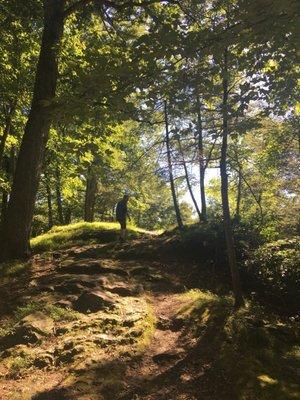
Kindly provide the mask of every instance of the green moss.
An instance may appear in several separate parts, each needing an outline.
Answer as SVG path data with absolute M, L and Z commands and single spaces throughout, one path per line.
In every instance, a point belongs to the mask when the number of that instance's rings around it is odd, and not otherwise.
M 151 341 L 153 334 L 155 330 L 156 320 L 156 316 L 155 318 L 153 307 L 150 302 L 147 302 L 147 312 L 144 318 L 135 325 L 135 330 L 141 329 L 141 334 L 138 338 L 136 343 L 136 347 L 135 347 L 138 353 L 143 352 L 149 345 Z
M 20 376 L 25 372 L 33 365 L 33 361 L 31 357 L 28 353 L 24 352 L 21 352 L 20 354 L 14 357 L 9 365 L 9 372 L 12 377 L 15 377 Z
M 3 282 L 9 279 L 14 276 L 16 276 L 22 273 L 31 267 L 31 263 L 30 262 L 12 261 L 11 262 L 1 263 L 0 266 L 0 278 Z
M 64 226 L 57 226 L 51 229 L 50 231 L 31 240 L 31 244 L 32 248 L 35 253 L 61 249 L 75 245 L 91 243 L 105 243 L 117 240 L 119 229 L 119 224 L 110 222 L 96 222 L 92 223 L 80 222 Z M 128 230 L 131 237 L 136 237 L 141 234 L 150 233 L 142 229 L 133 226 L 129 226 Z

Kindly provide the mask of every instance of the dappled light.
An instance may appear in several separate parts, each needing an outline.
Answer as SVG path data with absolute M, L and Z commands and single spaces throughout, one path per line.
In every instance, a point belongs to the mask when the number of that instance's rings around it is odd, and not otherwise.
M 299 53 L 297 49 L 300 21 L 299 6 L 297 0 L 133 0 L 0 0 L 0 400 L 295 400 L 300 398 L 299 352 L 300 256 L 300 152 Z

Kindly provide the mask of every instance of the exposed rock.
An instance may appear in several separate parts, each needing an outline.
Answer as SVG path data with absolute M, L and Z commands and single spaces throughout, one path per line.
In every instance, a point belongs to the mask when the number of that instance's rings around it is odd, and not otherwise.
M 174 317 L 176 318 L 172 318 L 169 329 L 174 332 L 176 332 L 180 330 L 185 324 L 185 319 L 182 317 Z
M 73 361 L 76 355 L 77 355 L 84 352 L 84 346 L 82 345 L 78 345 L 71 348 L 61 352 L 58 352 L 57 363 L 57 364 L 62 363 L 69 363 Z
M 136 276 L 137 275 L 141 275 L 148 274 L 150 271 L 149 267 L 145 266 L 139 266 L 137 267 L 136 267 L 130 270 L 130 275 Z
M 79 296 L 77 300 L 74 302 L 73 307 L 76 310 L 82 312 L 96 312 L 103 309 L 107 308 L 111 308 L 115 306 L 115 302 L 114 298 L 103 291 L 89 291 L 91 292 L 86 292 Z
M 136 322 L 140 321 L 142 319 L 142 315 L 140 313 L 136 313 L 136 314 L 126 316 L 126 317 L 123 322 L 123 326 L 128 327 L 132 327 L 134 326 Z
M 52 354 L 48 352 L 42 353 L 42 352 L 38 354 L 34 361 L 34 365 L 39 368 L 43 368 L 54 364 L 54 358 Z
M 125 276 L 129 275 L 128 274 L 125 270 L 119 268 L 103 266 L 100 262 L 98 262 L 92 261 L 94 262 L 78 263 L 74 263 L 65 265 L 62 263 L 60 267 L 60 270 L 65 273 L 74 274 L 88 274 L 86 275 L 103 274 L 112 273 L 116 275 Z
M 99 334 L 94 337 L 93 342 L 101 346 L 101 347 L 105 347 L 111 344 L 112 344 L 116 343 L 120 341 L 119 339 L 111 335 L 105 334 Z
M 70 329 L 69 327 L 60 327 L 56 329 L 55 334 L 57 336 L 63 335 L 71 330 Z
M 43 338 L 43 336 L 47 336 L 53 332 L 54 324 L 52 319 L 41 312 L 35 312 L 22 319 L 19 324 L 13 332 L 8 334 L 0 339 L 0 348 L 5 349 L 12 347 L 18 344 L 24 344 L 35 343 Z
M 171 323 L 170 319 L 166 318 L 167 317 L 160 316 L 158 319 L 157 324 L 156 322 L 156 327 L 161 330 L 169 330 L 170 328 Z
M 106 286 L 106 289 L 112 293 L 114 293 L 124 297 L 129 296 L 134 296 L 134 291 L 125 284 L 121 284 L 120 282 L 120 284 L 113 286 Z
M 64 388 L 57 388 L 37 394 L 30 399 L 32 400 L 70 400 L 74 398 L 68 389 Z
M 54 286 L 50 285 L 44 285 L 46 286 L 41 286 L 36 288 L 36 291 L 39 292 L 54 292 L 55 290 Z
M 53 304 L 57 307 L 60 307 L 65 309 L 69 309 L 72 308 L 72 302 L 68 300 L 60 300 Z
M 171 352 L 166 352 L 158 354 L 152 357 L 153 361 L 158 364 L 162 364 L 177 360 L 178 359 L 180 358 L 180 354 L 176 352 L 173 352 L 169 351 Z
M 169 283 L 169 280 L 165 277 L 163 275 L 157 274 L 152 274 L 148 276 L 149 281 L 155 283 Z
M 20 321 L 20 325 L 21 327 L 25 327 L 32 331 L 34 331 L 42 335 L 48 335 L 52 333 L 54 328 L 54 323 L 52 319 L 46 315 L 39 311 L 37 311 L 27 316 Z
M 87 289 L 79 283 L 77 282 L 66 282 L 59 285 L 55 286 L 55 291 L 65 294 L 72 294 L 79 293 Z

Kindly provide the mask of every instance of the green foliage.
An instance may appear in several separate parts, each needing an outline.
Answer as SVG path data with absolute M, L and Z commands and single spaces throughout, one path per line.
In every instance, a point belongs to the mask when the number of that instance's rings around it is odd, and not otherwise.
M 258 290 L 262 296 L 271 299 L 272 303 L 276 303 L 288 313 L 294 314 L 298 310 L 300 298 L 299 296 L 300 290 L 300 255 L 299 236 L 294 238 L 286 239 L 264 244 L 257 249 L 246 262 L 247 272 L 252 279 L 252 287 Z

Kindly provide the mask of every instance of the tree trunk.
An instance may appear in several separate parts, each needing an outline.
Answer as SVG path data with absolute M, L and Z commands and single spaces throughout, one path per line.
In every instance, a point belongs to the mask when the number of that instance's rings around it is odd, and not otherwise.
M 187 166 L 185 161 L 183 149 L 182 148 L 180 139 L 178 137 L 178 142 L 179 150 L 181 155 L 183 166 L 184 168 L 186 181 L 189 192 L 194 205 L 197 213 L 198 215 L 199 221 L 201 221 L 201 213 L 199 209 L 198 205 L 193 192 L 192 186 L 190 182 Z
M 65 220 L 64 218 L 62 202 L 61 189 L 61 180 L 60 171 L 58 167 L 57 167 L 55 171 L 55 183 L 56 201 L 58 217 L 59 221 L 61 225 L 65 224 Z
M 98 187 L 98 181 L 97 176 L 94 171 L 92 167 L 89 167 L 87 174 L 86 187 L 85 199 L 84 212 L 84 220 L 87 222 L 93 222 L 94 220 L 94 211 L 96 195 Z
M 2 164 L 3 171 L 5 172 L 8 181 L 11 182 L 12 178 L 14 174 L 15 166 L 15 152 L 14 148 L 11 148 L 10 155 L 10 157 L 6 156 L 3 157 Z M 3 188 L 2 191 L 2 199 L 1 210 L 0 223 L 0 227 L 5 228 L 1 225 L 4 224 L 4 223 L 6 215 L 9 197 L 9 191 L 8 191 Z
M 6 116 L 6 120 L 4 129 L 3 134 L 0 139 L 0 169 L 2 168 L 3 158 L 5 147 L 6 141 L 9 134 L 10 134 L 12 122 L 12 118 L 15 111 L 17 105 L 17 101 L 13 101 L 9 108 L 8 112 Z
M 199 169 L 200 175 L 199 173 L 200 181 L 200 186 L 201 208 L 201 216 L 203 221 L 207 221 L 207 209 L 206 205 L 205 182 L 205 169 L 204 160 L 203 137 L 202 120 L 201 111 L 201 106 L 199 94 L 197 94 L 197 115 L 198 137 L 198 143 L 199 165 Z
M 241 201 L 242 185 L 242 171 L 240 166 L 239 165 L 238 176 L 237 194 L 236 203 L 236 205 L 235 218 L 238 223 L 240 220 L 240 205 Z
M 172 195 L 176 217 L 177 223 L 180 230 L 184 229 L 183 228 L 183 224 L 180 212 L 179 206 L 177 200 L 175 188 L 173 173 L 171 155 L 170 145 L 169 130 L 168 118 L 167 105 L 167 101 L 164 101 L 165 126 L 166 132 L 166 138 L 167 156 L 169 175 L 170 182 Z
M 49 231 L 53 226 L 53 213 L 52 200 L 52 196 L 50 184 L 48 179 L 46 175 L 46 177 L 45 186 L 47 195 L 48 213 L 48 225 Z
M 2 195 L 1 211 L 0 224 L 2 225 L 4 222 L 6 214 L 8 201 L 8 192 L 5 190 L 3 190 Z
M 236 258 L 236 254 L 233 234 L 231 222 L 228 194 L 227 156 L 228 126 L 228 50 L 226 49 L 224 53 L 224 63 L 222 84 L 223 88 L 222 117 L 222 135 L 223 133 L 221 151 L 220 169 L 221 177 L 221 190 L 223 214 L 223 218 L 227 250 L 228 260 L 230 268 L 235 302 L 235 307 L 238 308 L 244 304 L 240 283 L 239 273 Z
M 65 216 L 65 224 L 67 224 L 67 225 L 71 223 L 71 219 L 72 215 L 71 208 L 69 205 L 66 209 Z
M 29 241 L 35 201 L 39 183 L 44 151 L 48 137 L 53 113 L 53 105 L 55 97 L 58 73 L 57 59 L 64 26 L 64 10 L 65 0 L 44 0 L 44 27 L 38 64 L 36 74 L 32 104 L 21 145 L 10 199 L 6 215 L 5 226 L 1 233 L 1 259 L 28 257 L 31 253 Z

